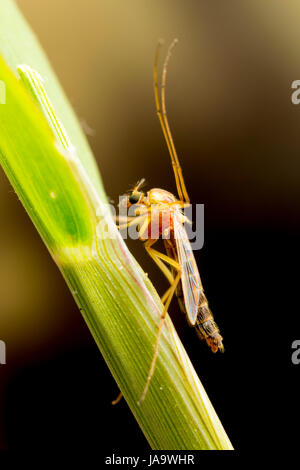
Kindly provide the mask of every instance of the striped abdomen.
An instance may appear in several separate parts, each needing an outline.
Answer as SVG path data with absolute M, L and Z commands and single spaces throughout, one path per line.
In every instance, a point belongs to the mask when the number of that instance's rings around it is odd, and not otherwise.
M 224 350 L 222 339 L 223 339 L 221 335 L 218 327 L 214 320 L 212 312 L 209 308 L 207 300 L 203 291 L 201 297 L 201 302 L 198 309 L 198 314 L 196 324 L 196 331 L 200 339 L 205 339 L 207 343 L 210 347 L 213 352 L 217 352 L 219 349 L 222 353 Z
M 214 320 L 213 315 L 208 305 L 208 302 L 205 295 L 203 289 L 200 294 L 197 318 L 195 326 L 198 337 L 202 340 L 206 340 L 207 343 L 213 352 L 217 352 L 219 349 L 222 353 L 224 350 L 222 340 L 223 340 L 218 327 Z M 183 313 L 187 314 L 182 286 L 181 282 L 177 285 L 176 294 L 180 308 L 183 312 Z M 178 259 L 175 245 L 165 241 L 165 245 L 168 255 L 172 258 L 178 261 Z M 176 271 L 172 268 L 173 274 L 175 278 Z

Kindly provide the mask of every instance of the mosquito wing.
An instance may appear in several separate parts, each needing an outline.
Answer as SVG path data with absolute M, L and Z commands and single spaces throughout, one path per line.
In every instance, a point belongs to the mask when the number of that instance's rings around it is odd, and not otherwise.
M 199 273 L 192 249 L 185 229 L 178 217 L 174 216 L 174 233 L 176 244 L 179 264 L 181 265 L 182 271 L 181 280 L 187 316 L 191 325 L 195 325 L 197 317 L 199 304 L 203 289 Z

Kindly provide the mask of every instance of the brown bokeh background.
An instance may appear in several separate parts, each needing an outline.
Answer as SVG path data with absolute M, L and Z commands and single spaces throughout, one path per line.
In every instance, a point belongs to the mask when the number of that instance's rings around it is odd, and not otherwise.
M 269 392 L 262 392 L 257 373 L 271 371 L 266 359 L 280 336 L 282 315 L 276 309 L 275 296 L 281 309 L 290 297 L 289 318 L 293 313 L 293 299 L 297 299 L 288 263 L 295 263 L 299 232 L 300 168 L 300 108 L 291 103 L 291 82 L 300 78 L 300 6 L 298 1 L 229 0 L 225 2 L 210 0 L 135 0 L 125 1 L 97 0 L 17 0 L 18 4 L 39 38 L 86 132 L 97 161 L 108 196 L 114 200 L 140 178 L 145 176 L 148 187 L 161 187 L 174 191 L 174 182 L 168 155 L 155 113 L 152 80 L 152 65 L 157 39 L 163 37 L 167 44 L 176 36 L 179 40 L 168 70 L 167 103 L 170 122 L 192 201 L 205 204 L 205 246 L 197 255 L 208 296 L 224 335 L 226 352 L 223 358 L 212 356 L 196 339 L 173 304 L 172 315 L 203 382 L 235 446 L 246 447 L 246 429 L 254 420 L 253 410 L 263 409 Z M 104 415 L 110 417 L 112 423 L 102 444 L 108 452 L 114 445 L 120 449 L 130 430 L 131 444 L 147 447 L 126 405 L 111 409 L 109 402 L 117 393 L 117 389 L 61 277 L 2 171 L 0 175 L 0 212 L 1 216 L 0 251 L 0 287 L 1 297 L 0 338 L 7 343 L 7 366 L 0 366 L 0 449 L 48 440 L 52 428 L 54 444 L 63 443 L 67 436 L 76 443 L 98 442 L 99 422 Z M 165 289 L 164 281 L 143 252 L 143 248 L 135 242 L 130 247 L 161 292 Z M 289 349 L 293 334 L 284 327 L 284 350 L 276 359 L 284 374 L 289 365 Z M 237 414 L 236 403 L 241 403 Z

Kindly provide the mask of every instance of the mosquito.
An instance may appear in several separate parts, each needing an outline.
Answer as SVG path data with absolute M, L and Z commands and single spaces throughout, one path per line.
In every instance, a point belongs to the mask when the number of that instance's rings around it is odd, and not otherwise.
M 139 404 L 145 399 L 154 371 L 159 348 L 159 344 L 165 319 L 173 296 L 177 295 L 180 307 L 186 315 L 189 324 L 195 328 L 200 339 L 205 340 L 213 352 L 224 351 L 222 340 L 219 329 L 215 322 L 206 298 L 197 266 L 184 224 L 190 221 L 184 216 L 183 209 L 190 205 L 190 201 L 167 118 L 165 93 L 168 63 L 174 47 L 179 40 L 175 39 L 170 45 L 163 65 L 160 91 L 158 83 L 158 63 L 159 53 L 162 42 L 159 42 L 156 50 L 153 73 L 154 79 L 154 90 L 156 109 L 159 120 L 171 159 L 177 189 L 178 197 L 163 189 L 155 188 L 150 190 L 146 193 L 141 190 L 144 180 L 139 181 L 125 199 L 125 204 L 128 208 L 133 206 L 135 216 L 118 228 L 137 226 L 138 230 L 138 237 L 144 244 L 146 250 L 170 283 L 170 286 L 161 299 L 164 306 L 161 316 L 157 334 L 153 357 L 144 390 L 139 401 Z M 163 239 L 166 254 L 156 250 L 153 246 L 159 239 Z M 120 395 L 113 403 L 119 401 Z

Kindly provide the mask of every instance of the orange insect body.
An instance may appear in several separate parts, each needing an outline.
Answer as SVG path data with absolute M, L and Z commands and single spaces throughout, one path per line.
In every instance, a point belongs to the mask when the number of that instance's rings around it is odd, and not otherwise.
M 169 48 L 163 67 L 161 89 L 161 100 L 159 96 L 157 75 L 158 47 L 156 54 L 154 68 L 154 90 L 157 113 L 171 158 L 178 194 L 178 200 L 171 192 L 158 188 L 152 189 L 145 194 L 139 190 L 143 180 L 139 182 L 126 199 L 126 206 L 135 206 L 135 216 L 131 221 L 120 227 L 138 226 L 139 236 L 149 254 L 170 282 L 170 286 L 162 298 L 164 308 L 161 318 L 151 365 L 145 388 L 139 402 L 144 400 L 154 371 L 163 324 L 173 295 L 176 294 L 182 311 L 186 314 L 189 324 L 195 327 L 199 337 L 205 340 L 213 352 L 223 351 L 222 337 L 212 315 L 205 295 L 197 266 L 184 224 L 189 221 L 184 215 L 182 210 L 190 203 L 167 118 L 165 102 L 165 92 L 167 67 L 171 52 L 177 41 L 175 39 Z M 151 248 L 160 237 L 164 240 L 166 254 Z
M 164 237 L 164 245 L 169 258 L 174 260 L 182 267 L 181 278 L 181 283 L 177 284 L 176 293 L 181 310 L 185 313 L 191 326 L 195 326 L 198 335 L 201 339 L 205 339 L 207 343 L 213 352 L 223 351 L 222 337 L 216 324 L 206 298 L 194 256 L 187 236 L 183 225 L 187 220 L 181 211 L 182 203 L 171 193 L 165 190 L 158 188 L 149 190 L 145 196 L 143 192 L 137 193 L 139 198 L 137 204 L 136 215 L 145 214 L 145 219 L 138 224 L 139 228 L 139 238 L 142 242 L 148 240 L 154 244 L 160 237 Z M 171 266 L 171 271 L 175 279 L 175 268 Z M 180 258 L 181 251 L 183 252 Z
M 147 192 L 145 197 L 142 192 L 138 203 L 137 204 L 148 209 L 147 213 L 148 217 L 148 227 L 142 234 L 140 230 L 139 240 L 143 241 L 151 239 L 154 240 L 162 236 L 168 237 L 170 233 L 174 231 L 174 215 L 176 208 L 175 204 L 171 209 L 170 204 L 176 203 L 176 199 L 173 194 L 165 190 L 157 188 L 154 188 Z M 136 213 L 137 217 L 142 212 L 137 209 Z M 141 224 L 139 224 L 140 228 Z

